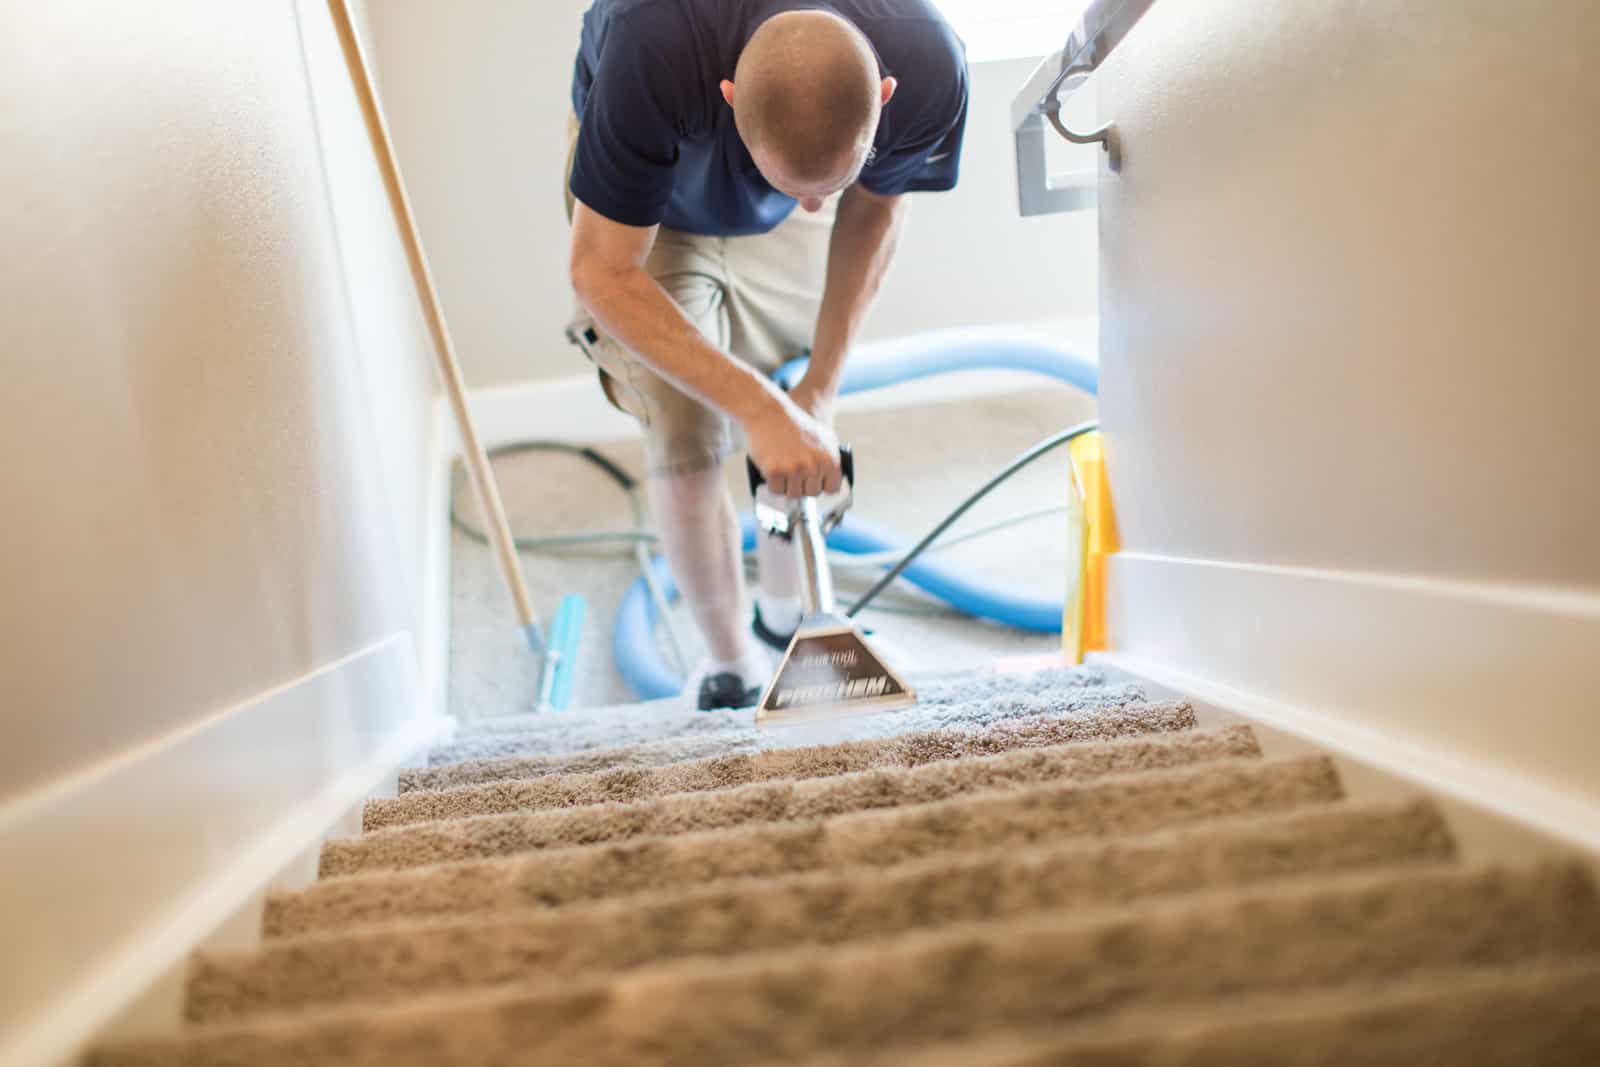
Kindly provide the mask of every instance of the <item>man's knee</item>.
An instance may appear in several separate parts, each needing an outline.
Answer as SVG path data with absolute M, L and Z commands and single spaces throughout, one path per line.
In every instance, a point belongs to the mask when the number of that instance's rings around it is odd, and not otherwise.
M 693 450 L 680 448 L 675 454 L 674 461 L 654 467 L 649 474 L 654 493 L 675 504 L 702 507 L 711 505 L 727 495 L 722 465 L 725 457 L 713 453 L 711 449 Z

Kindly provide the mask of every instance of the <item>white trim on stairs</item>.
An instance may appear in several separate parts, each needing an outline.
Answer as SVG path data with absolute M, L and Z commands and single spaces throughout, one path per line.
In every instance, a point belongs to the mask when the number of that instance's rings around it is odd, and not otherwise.
M 452 601 L 452 534 L 450 512 L 451 467 L 459 449 L 459 440 L 451 420 L 449 407 L 442 396 L 435 396 L 431 409 L 422 519 L 424 525 L 421 557 L 424 604 L 419 641 L 422 691 L 427 713 L 453 727 L 454 719 L 449 710 L 449 653 Z
M 1427 789 L 1499 812 L 1592 853 L 1600 853 L 1600 698 L 1586 681 L 1600 638 L 1600 595 L 1535 587 L 1216 562 L 1124 553 L 1110 559 L 1107 616 L 1113 652 L 1097 657 L 1104 662 L 1418 783 Z
M 37 792 L 0 808 L 6 868 L 29 876 L 0 878 L 0 939 L 7 953 L 0 991 L 0 1064 L 62 1063 L 85 1040 L 140 996 L 377 786 L 428 745 L 438 724 L 424 715 L 417 699 L 416 661 L 409 633 L 399 633 Z

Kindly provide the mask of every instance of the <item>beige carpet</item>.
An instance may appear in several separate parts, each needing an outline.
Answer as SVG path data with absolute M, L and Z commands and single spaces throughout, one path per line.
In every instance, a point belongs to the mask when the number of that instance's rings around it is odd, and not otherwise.
M 1579 859 L 1510 867 L 1462 862 L 1442 813 L 1424 797 L 1356 803 L 1326 757 L 1265 758 L 1249 726 L 1201 726 L 1188 708 L 1059 672 L 1038 678 L 971 680 L 972 701 L 947 683 L 935 718 L 880 717 L 833 742 L 720 722 L 688 728 L 670 707 L 588 713 L 588 724 L 525 728 L 487 722 L 474 737 L 517 738 L 524 751 L 415 771 L 398 797 L 370 802 L 362 835 L 327 844 L 316 884 L 269 898 L 260 949 L 200 955 L 188 975 L 186 1029 L 178 1037 L 101 1047 L 88 1057 L 94 1067 L 638 1064 L 938 1065 L 1592 1065 L 1600 1061 L 1600 899 Z M 655 761 L 643 756 L 684 738 L 726 750 Z M 584 745 L 633 714 L 621 748 Z

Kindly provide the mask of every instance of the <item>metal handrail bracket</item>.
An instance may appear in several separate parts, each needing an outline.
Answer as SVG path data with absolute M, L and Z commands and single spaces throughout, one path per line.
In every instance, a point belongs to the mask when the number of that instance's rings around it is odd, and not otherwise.
M 1113 122 L 1082 133 L 1067 128 L 1060 115 L 1062 100 L 1076 90 L 1093 73 L 1156 0 L 1096 0 L 1085 11 L 1063 48 L 1042 61 L 1013 100 L 1011 117 L 1015 140 L 1020 214 L 1027 216 L 1093 208 L 1096 198 L 1091 174 L 1083 173 L 1051 178 L 1046 159 L 1045 122 L 1067 140 L 1079 144 L 1100 143 L 1106 152 L 1109 170 L 1117 172 L 1121 165 L 1121 143 Z

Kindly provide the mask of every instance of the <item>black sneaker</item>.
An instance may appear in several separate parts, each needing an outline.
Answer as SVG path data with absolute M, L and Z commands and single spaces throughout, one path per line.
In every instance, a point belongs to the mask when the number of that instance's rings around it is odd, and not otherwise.
M 731 672 L 724 672 L 705 676 L 701 683 L 698 696 L 698 709 L 704 711 L 723 709 L 735 709 L 753 706 L 760 699 L 761 687 L 746 687 L 742 676 Z
M 767 626 L 762 618 L 759 605 L 756 605 L 751 626 L 752 633 L 764 644 L 775 651 L 781 653 L 786 652 L 793 637 L 793 632 L 785 635 L 781 635 L 772 630 Z

